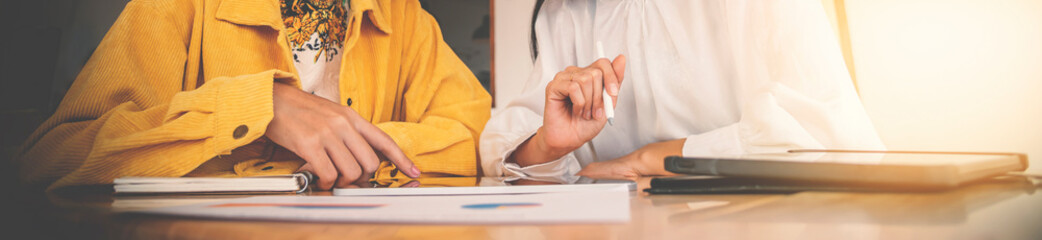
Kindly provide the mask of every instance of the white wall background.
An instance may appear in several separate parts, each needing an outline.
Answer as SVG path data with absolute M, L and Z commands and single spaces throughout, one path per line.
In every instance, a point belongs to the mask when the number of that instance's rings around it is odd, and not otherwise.
M 535 0 L 495 0 L 494 5 L 494 29 L 494 54 L 495 68 L 494 72 L 495 90 L 495 101 L 496 109 L 504 106 L 519 95 L 532 67 L 532 62 L 530 46 L 530 32 L 532 12 L 534 8 Z
M 1042 0 L 847 0 L 846 4 L 857 80 L 863 101 L 883 140 L 890 149 L 958 151 L 1007 151 L 1028 153 L 1033 165 L 1028 172 L 1042 173 Z M 495 69 L 497 107 L 501 107 L 519 94 L 531 68 L 529 44 L 529 25 L 534 0 L 495 0 Z

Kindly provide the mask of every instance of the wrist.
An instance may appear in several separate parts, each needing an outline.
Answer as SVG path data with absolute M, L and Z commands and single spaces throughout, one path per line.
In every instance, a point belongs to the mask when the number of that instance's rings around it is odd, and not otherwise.
M 558 159 L 571 152 L 575 150 L 567 148 L 554 146 L 550 145 L 545 139 L 546 135 L 544 132 L 544 128 L 540 126 L 535 135 L 530 139 L 533 143 L 536 152 L 537 152 L 541 159 L 545 159 L 544 163 L 547 162 Z
M 570 152 L 570 150 L 554 148 L 545 142 L 545 135 L 543 132 L 543 128 L 539 128 L 535 134 L 530 137 L 520 145 L 515 150 L 511 155 L 507 157 L 506 161 L 516 163 L 520 166 L 523 167 L 545 163 L 558 159 Z

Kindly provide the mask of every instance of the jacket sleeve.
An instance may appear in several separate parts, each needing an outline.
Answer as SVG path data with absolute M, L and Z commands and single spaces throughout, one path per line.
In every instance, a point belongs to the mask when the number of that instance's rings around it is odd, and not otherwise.
M 406 11 L 407 16 L 405 32 L 395 32 L 403 35 L 407 40 L 402 60 L 403 72 L 401 76 L 406 83 L 403 93 L 403 105 L 401 111 L 404 121 L 395 121 L 376 124 L 376 126 L 391 136 L 404 152 L 424 174 L 435 173 L 468 176 L 474 176 L 478 174 L 477 146 L 479 135 L 490 116 L 491 98 L 469 69 L 455 54 L 443 40 L 440 29 L 433 17 L 420 8 L 418 4 L 411 4 Z M 385 161 L 376 175 L 376 179 L 387 178 L 394 168 Z
M 729 36 L 736 48 L 737 80 L 741 87 L 741 119 L 736 123 L 707 132 L 687 137 L 683 151 L 685 156 L 697 156 L 785 151 L 791 149 L 812 148 L 881 150 L 885 149 L 861 103 L 842 58 L 838 43 L 819 2 L 803 1 L 790 4 L 771 2 L 762 4 L 728 3 L 728 22 L 741 24 L 729 24 Z
M 188 36 L 169 11 L 159 11 L 147 2 L 130 1 L 80 73 L 54 114 L 31 135 L 19 153 L 20 181 L 33 185 L 50 185 L 49 189 L 75 185 L 108 184 L 115 178 L 123 176 L 182 176 L 213 157 L 225 154 L 262 136 L 272 116 L 272 79 L 289 75 L 275 70 L 242 76 L 216 78 L 191 91 L 182 91 L 187 52 Z

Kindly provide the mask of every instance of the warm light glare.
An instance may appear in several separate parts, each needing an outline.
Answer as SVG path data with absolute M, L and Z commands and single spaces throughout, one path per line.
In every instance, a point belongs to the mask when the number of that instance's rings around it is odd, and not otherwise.
M 850 0 L 846 2 L 856 74 L 862 99 L 884 141 L 891 150 L 1011 151 L 1028 153 L 1033 165 L 1029 171 L 1042 173 L 1042 59 L 1042 0 L 973 0 L 961 1 L 939 0 Z

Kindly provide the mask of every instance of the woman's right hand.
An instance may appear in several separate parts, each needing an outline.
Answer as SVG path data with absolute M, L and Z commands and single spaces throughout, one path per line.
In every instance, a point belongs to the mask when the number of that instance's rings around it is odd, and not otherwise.
M 285 84 L 275 83 L 273 97 L 274 116 L 267 128 L 265 135 L 274 142 L 296 154 L 307 162 L 301 169 L 310 171 L 318 177 L 317 186 L 322 189 L 329 189 L 335 185 L 339 187 L 348 187 L 355 183 L 367 181 L 378 168 L 380 160 L 376 153 L 381 153 L 409 177 L 419 177 L 420 172 L 401 150 L 391 137 L 363 118 L 352 109 Z
M 617 101 L 618 93 L 625 73 L 625 56 L 620 55 L 611 61 L 605 58 L 599 59 L 589 66 L 582 68 L 570 66 L 555 75 L 553 80 L 546 87 L 543 125 L 535 135 L 520 145 L 506 161 L 518 163 L 522 167 L 548 162 L 557 159 L 578 148 L 598 134 L 607 122 L 602 97 L 602 89 L 606 89 L 611 98 L 613 107 Z

